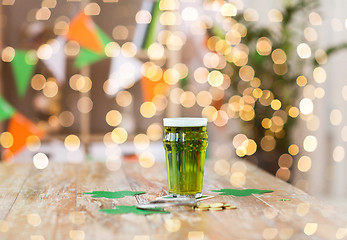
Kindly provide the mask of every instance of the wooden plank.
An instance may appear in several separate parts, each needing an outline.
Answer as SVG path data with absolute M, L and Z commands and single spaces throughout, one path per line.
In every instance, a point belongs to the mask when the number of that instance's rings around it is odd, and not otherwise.
M 69 239 L 69 231 L 72 227 L 72 223 L 69 219 L 69 213 L 75 209 L 76 171 L 76 164 L 51 164 L 44 170 L 33 169 L 27 179 L 15 202 L 6 218 L 9 228 L 8 232 L 4 233 L 3 239 L 26 239 L 43 237 L 45 239 Z
M 334 239 L 339 228 L 345 228 L 346 217 L 339 215 L 333 208 L 289 184 L 279 179 L 273 177 L 269 174 L 259 169 L 252 164 L 246 163 L 247 169 L 246 177 L 247 181 L 245 186 L 249 188 L 257 187 L 261 186 L 266 189 L 272 189 L 275 191 L 271 194 L 257 195 L 256 197 L 270 206 L 278 212 L 278 218 L 289 219 L 294 226 L 300 229 L 304 235 L 305 226 L 307 232 L 309 228 L 308 222 L 312 226 L 317 225 L 317 230 L 310 236 L 319 239 Z M 291 201 L 279 201 L 285 198 Z
M 197 212 L 189 208 L 177 208 L 175 209 L 171 209 L 172 213 L 167 215 L 150 215 L 146 217 L 152 230 L 151 239 L 188 239 L 189 234 L 195 234 L 199 236 L 203 235 L 207 237 L 207 239 L 230 239 L 229 226 L 227 229 L 221 225 L 217 224 L 217 221 L 212 214 Z M 153 200 L 158 196 L 162 196 L 167 194 L 166 166 L 162 163 L 156 163 L 152 168 L 143 168 L 137 163 L 125 163 L 124 171 L 133 190 L 140 191 L 146 191 L 147 194 L 138 196 L 138 201 L 142 203 Z M 176 230 L 173 223 L 179 222 L 180 227 Z
M 119 199 L 93 198 L 89 195 L 83 194 L 85 192 L 98 191 L 114 191 L 131 190 L 130 186 L 123 172 L 122 168 L 116 171 L 111 171 L 106 168 L 104 163 L 86 163 L 81 166 L 78 175 L 77 188 L 76 211 L 85 216 L 85 223 L 75 228 L 85 233 L 86 239 L 133 239 L 129 237 L 136 235 L 146 235 L 150 234 L 147 220 L 144 216 L 131 214 L 119 215 L 106 215 L 105 213 L 99 212 L 99 209 L 113 208 L 118 205 L 133 205 L 137 204 L 136 198 L 131 196 Z
M 5 219 L 16 199 L 22 187 L 32 168 L 32 165 L 26 164 L 0 164 L 0 220 Z

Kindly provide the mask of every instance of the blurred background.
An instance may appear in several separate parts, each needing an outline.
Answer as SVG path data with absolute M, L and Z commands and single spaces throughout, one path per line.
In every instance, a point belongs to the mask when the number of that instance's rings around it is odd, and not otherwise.
M 75 0 L 31 0 L 27 1 L 1 0 L 1 29 L 0 96 L 1 158 L 4 163 L 31 162 L 37 169 L 44 169 L 52 162 L 104 161 L 109 170 L 118 171 L 123 161 L 137 161 L 143 168 L 150 168 L 156 162 L 164 160 L 162 117 L 207 117 L 209 138 L 208 161 L 213 161 L 215 173 L 229 179 L 232 186 L 245 184 L 247 168 L 243 161 L 250 161 L 272 174 L 317 197 L 346 208 L 347 189 L 345 148 L 347 140 L 347 114 L 343 107 L 347 99 L 346 67 L 347 27 L 346 1 L 309 0 L 258 1 L 252 0 L 158 0 L 105 0 L 101 1 Z

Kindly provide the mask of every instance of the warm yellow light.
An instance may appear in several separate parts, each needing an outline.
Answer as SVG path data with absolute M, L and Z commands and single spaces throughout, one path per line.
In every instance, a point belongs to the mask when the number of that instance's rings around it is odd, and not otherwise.
M 31 86 L 34 90 L 38 91 L 43 89 L 45 87 L 46 83 L 46 78 L 41 74 L 36 74 L 32 77 L 31 82 Z
M 181 103 L 183 107 L 188 108 L 190 108 L 194 106 L 196 101 L 196 98 L 194 93 L 190 91 L 186 91 L 182 93 L 180 97 L 180 103 Z
M 181 221 L 178 219 L 174 219 L 174 218 L 172 219 L 165 219 L 165 225 L 164 225 L 167 231 L 171 232 L 175 232 L 179 231 L 179 230 L 181 227 Z
M 261 144 L 260 144 L 263 150 L 269 152 L 273 150 L 274 149 L 276 145 L 276 141 L 273 136 L 269 135 L 264 136 L 261 140 Z
M 283 16 L 281 12 L 282 11 L 280 11 L 276 9 L 271 9 L 268 13 L 268 19 L 272 22 L 282 22 L 283 18 Z
M 151 13 L 149 11 L 145 10 L 141 10 L 139 11 L 138 11 L 135 17 L 136 23 L 139 24 L 149 24 L 151 22 L 152 18 Z
M 80 138 L 79 140 L 78 136 L 74 135 L 69 135 L 65 138 L 64 143 L 65 147 L 70 151 L 75 151 L 79 149 L 80 145 Z
M 153 166 L 155 162 L 155 158 L 153 154 L 150 152 L 143 152 L 145 153 L 141 153 L 139 157 L 139 163 L 142 167 L 147 168 L 149 168 Z
M 291 144 L 288 148 L 289 155 L 290 154 L 293 156 L 297 155 L 299 152 L 299 147 L 295 144 Z
M 106 115 L 106 120 L 107 124 L 114 127 L 119 125 L 120 124 L 122 120 L 122 116 L 120 112 L 116 110 L 113 110 L 109 111 Z
M 141 105 L 140 110 L 140 112 L 142 116 L 146 118 L 150 118 L 154 116 L 156 112 L 156 107 L 154 103 L 150 102 L 145 102 Z
M 280 100 L 276 99 L 275 98 L 272 102 L 271 100 L 271 108 L 275 110 L 279 110 L 281 108 L 281 104 L 282 105 Z
M 299 160 L 297 165 L 299 170 L 300 171 L 302 172 L 306 172 L 310 170 L 311 166 L 311 158 L 307 156 L 302 156 Z
M 332 125 L 337 126 L 341 124 L 342 120 L 342 112 L 338 109 L 333 109 L 330 114 L 330 121 Z
M 176 84 L 179 80 L 180 76 L 179 72 L 177 70 L 173 68 L 169 69 L 168 69 L 164 72 L 163 77 L 163 79 L 167 84 L 172 85 Z
M 41 20 L 48 20 L 50 18 L 51 14 L 51 13 L 50 9 L 46 7 L 41 7 L 43 8 L 38 9 L 35 16 L 36 20 L 40 21 Z
M 305 59 L 309 58 L 311 55 L 311 49 L 308 44 L 304 43 L 300 43 L 297 47 L 297 52 L 300 58 Z
M 250 66 L 246 65 L 242 67 L 241 67 L 239 71 L 239 75 L 240 77 L 243 81 L 247 81 L 247 82 L 252 80 L 254 78 L 255 72 L 253 68 Z
M 150 141 L 149 137 L 145 134 L 137 134 L 134 138 L 133 142 L 136 148 L 142 150 L 143 150 L 149 147 Z
M 271 39 L 269 39 L 265 37 L 262 37 L 258 39 L 256 46 L 257 51 L 259 54 L 260 55 L 269 55 L 271 52 L 272 48 L 272 44 L 270 40 Z
M 84 9 L 84 13 L 87 15 L 99 15 L 101 10 L 99 5 L 95 2 L 90 2 L 92 3 L 87 4 Z
M 236 16 L 237 12 L 237 9 L 235 5 L 231 3 L 224 3 L 221 8 L 222 9 L 220 9 L 222 16 L 226 16 L 230 17 L 232 16 Z
M 64 112 L 60 113 L 58 118 L 59 120 L 60 125 L 64 127 L 70 127 L 74 122 L 74 116 L 72 112 L 68 111 L 62 111 Z
M 118 25 L 114 27 L 112 31 L 112 37 L 116 40 L 125 40 L 127 39 L 129 35 L 129 31 L 127 27 L 123 25 Z
M 43 93 L 46 97 L 51 98 L 55 97 L 57 95 L 58 91 L 58 87 L 56 83 L 57 82 L 51 81 L 47 81 L 47 82 L 44 87 L 43 89 Z
M 211 71 L 208 75 L 208 82 L 211 86 L 216 87 L 220 86 L 221 84 L 222 86 L 223 80 L 224 78 L 222 73 L 220 71 L 215 70 Z
M 159 60 L 163 58 L 164 54 L 164 48 L 161 44 L 157 43 L 152 43 L 154 44 L 151 44 L 147 51 L 148 55 L 151 60 Z
M 126 91 L 119 91 L 121 92 L 117 93 L 116 97 L 116 101 L 118 105 L 122 107 L 126 107 L 130 105 L 132 102 L 133 98 L 130 92 Z
M 161 139 L 162 138 L 163 130 L 161 125 L 157 123 L 152 123 L 147 129 L 147 134 L 150 139 L 150 140 L 155 141 L 157 141 Z
M 207 118 L 208 122 L 213 122 L 216 118 L 217 117 L 215 113 L 217 112 L 216 108 L 212 106 L 205 106 L 207 107 L 203 108 L 202 112 L 202 116 L 206 118 Z
M 322 24 L 322 20 L 321 16 L 317 13 L 315 12 L 311 12 L 309 15 L 309 20 L 312 25 L 320 25 Z
M 77 105 L 78 110 L 82 113 L 89 113 L 93 108 L 93 102 L 89 97 L 85 96 L 83 97 L 82 97 L 78 100 Z
M 271 55 L 272 59 L 275 64 L 284 64 L 286 62 L 287 58 L 286 53 L 281 49 L 275 49 L 272 53 Z
M 322 83 L 326 81 L 326 74 L 325 70 L 321 67 L 316 67 L 313 72 L 313 76 L 314 80 L 318 83 Z
M 13 144 L 14 140 L 12 134 L 8 132 L 3 132 L 2 134 L 1 132 L 0 139 L 0 144 L 1 144 L 3 148 L 10 148 Z
M 247 8 L 247 10 L 246 8 L 243 14 L 244 19 L 249 22 L 255 22 L 259 20 L 259 14 L 258 14 L 257 10 L 251 8 Z
M 337 146 L 333 151 L 333 159 L 335 162 L 339 162 L 343 160 L 345 156 L 345 151 L 343 147 L 341 146 Z
M 114 129 L 111 134 L 112 141 L 118 144 L 124 143 L 127 139 L 128 138 L 128 134 L 126 130 L 124 128 L 118 127 Z

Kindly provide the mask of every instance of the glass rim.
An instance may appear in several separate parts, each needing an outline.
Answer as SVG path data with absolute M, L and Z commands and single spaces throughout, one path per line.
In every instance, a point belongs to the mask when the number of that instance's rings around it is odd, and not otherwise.
M 179 118 L 164 118 L 163 121 L 164 127 L 200 127 L 207 126 L 207 118 L 201 118 L 185 117 L 181 117 Z

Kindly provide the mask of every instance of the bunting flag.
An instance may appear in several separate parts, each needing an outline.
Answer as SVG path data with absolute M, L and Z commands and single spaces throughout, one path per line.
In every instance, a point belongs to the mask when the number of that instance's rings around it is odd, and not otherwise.
M 33 57 L 29 51 L 17 50 L 15 50 L 15 55 L 11 63 L 15 79 L 17 90 L 17 92 L 20 97 L 24 97 L 26 93 L 28 86 L 36 64 L 36 58 L 34 61 Z
M 69 30 L 66 36 L 68 40 L 73 40 L 77 41 L 80 45 L 80 46 L 92 51 L 100 53 L 104 50 L 103 49 L 102 43 L 98 36 L 97 29 L 95 25 L 90 16 L 85 15 L 82 10 L 71 22 L 69 26 Z
M 100 52 L 96 52 L 88 49 L 86 48 L 81 48 L 79 53 L 74 63 L 77 68 L 81 68 L 106 58 L 105 52 L 104 51 Z M 97 26 L 96 26 L 98 37 L 102 43 L 104 49 L 107 44 L 111 42 L 112 42 L 112 40 L 102 29 Z
M 139 49 L 148 49 L 151 44 L 155 42 L 158 29 L 160 13 L 159 5 L 159 1 L 151 1 L 145 0 L 142 4 L 141 10 L 145 10 L 152 13 L 151 14 L 152 18 L 149 24 L 140 24 L 142 23 L 137 24 L 136 28 L 134 33 L 133 42 L 137 47 Z
M 20 113 L 16 112 L 12 117 L 10 120 L 9 124 L 8 131 L 13 137 L 13 143 L 11 147 L 4 150 L 4 154 L 3 156 L 4 160 L 8 160 L 21 151 L 26 147 L 27 138 L 33 135 L 37 136 L 41 139 L 44 135 L 43 131 L 39 129 L 36 125 Z
M 4 121 L 12 117 L 15 111 L 15 110 L 1 95 L 0 98 L 0 122 Z
M 130 57 L 126 56 L 121 52 L 119 55 L 112 58 L 109 77 L 108 91 L 115 95 L 119 91 L 132 85 L 134 82 L 139 81 L 142 76 L 141 70 L 142 66 L 142 62 L 138 60 L 138 59 L 134 57 Z
M 158 95 L 166 95 L 166 94 L 170 87 L 162 78 L 160 80 L 156 81 L 154 81 L 146 77 L 144 77 L 141 79 L 141 83 L 143 99 L 145 102 L 150 101 L 152 101 L 155 96 Z
M 51 44 L 50 45 L 53 51 L 53 52 L 50 58 L 46 59 L 42 59 L 43 62 L 51 72 L 58 82 L 64 82 L 66 77 L 65 78 L 66 72 L 66 56 L 64 50 L 64 48 L 66 40 L 65 38 L 60 36 L 61 37 L 57 37 L 55 41 Z

